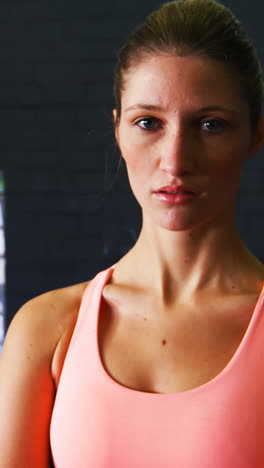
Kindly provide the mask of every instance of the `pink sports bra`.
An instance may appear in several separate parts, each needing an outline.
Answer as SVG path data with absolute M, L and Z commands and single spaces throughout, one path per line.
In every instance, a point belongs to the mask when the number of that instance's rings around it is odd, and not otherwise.
M 264 287 L 259 298 L 247 330 L 235 354 L 224 370 L 206 384 L 185 392 L 166 394 L 141 392 L 123 386 L 110 377 L 103 365 L 99 353 L 97 332 L 102 290 L 113 271 L 113 267 L 101 272 L 90 282 L 84 294 L 78 318 L 65 360 L 58 388 L 51 422 L 50 439 L 55 468 L 240 468 L 264 468 Z

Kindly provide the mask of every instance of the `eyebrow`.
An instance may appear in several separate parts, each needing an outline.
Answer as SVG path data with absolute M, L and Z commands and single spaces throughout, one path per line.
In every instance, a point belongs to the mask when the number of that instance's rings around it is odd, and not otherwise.
M 157 110 L 159 111 L 164 110 L 161 106 L 146 104 L 135 104 L 137 105 L 130 106 L 125 109 L 125 112 L 132 110 L 140 109 L 153 110 Z
M 166 110 L 161 106 L 148 104 L 141 103 L 143 104 L 136 104 L 132 106 L 127 107 L 124 111 L 126 112 L 134 110 L 142 109 L 143 110 L 158 111 L 162 111 Z M 216 111 L 228 112 L 233 114 L 237 114 L 239 113 L 237 110 L 216 105 L 211 105 L 196 110 L 197 113 L 201 112 Z

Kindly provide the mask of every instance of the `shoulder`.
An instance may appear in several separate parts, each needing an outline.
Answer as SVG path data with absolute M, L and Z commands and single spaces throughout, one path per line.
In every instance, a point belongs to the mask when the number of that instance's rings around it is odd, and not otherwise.
M 12 361 L 15 355 L 19 352 L 24 358 L 24 364 L 29 363 L 37 365 L 45 360 L 51 369 L 54 355 L 61 341 L 68 337 L 72 332 L 77 318 L 80 305 L 84 291 L 89 282 L 83 283 L 47 292 L 32 299 L 23 305 L 15 315 L 8 329 L 3 348 L 1 360 L 6 359 L 12 366 Z
M 54 403 L 57 383 L 69 340 L 75 324 L 84 291 L 88 284 L 88 282 L 48 292 L 29 301 L 16 313 L 8 329 L 0 359 L 0 406 L 1 422 L 4 427 L 8 427 L 8 431 L 0 437 L 1 466 L 27 466 L 28 468 L 48 466 L 49 440 L 50 421 Z

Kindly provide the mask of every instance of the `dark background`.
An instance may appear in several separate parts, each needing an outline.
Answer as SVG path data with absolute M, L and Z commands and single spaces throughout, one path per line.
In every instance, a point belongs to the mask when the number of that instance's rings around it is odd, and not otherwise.
M 150 0 L 113 0 L 37 1 L 9 0 L 0 2 L 0 120 L 1 128 L 0 151 L 0 169 L 4 170 L 6 187 L 7 301 L 7 324 L 14 313 L 27 299 L 45 291 L 89 279 L 98 271 L 112 264 L 125 253 L 134 242 L 140 229 L 140 212 L 130 192 L 124 168 L 116 177 L 118 156 L 114 143 L 112 125 L 112 77 L 116 54 L 131 28 L 143 20 L 147 13 L 160 6 L 162 2 Z M 245 168 L 240 198 L 238 224 L 242 238 L 257 257 L 264 260 L 263 182 L 264 170 L 264 154 L 260 152 Z M 222 3 L 232 8 L 257 44 L 259 55 L 263 58 L 263 22 L 264 6 L 259 2 L 229 0 Z

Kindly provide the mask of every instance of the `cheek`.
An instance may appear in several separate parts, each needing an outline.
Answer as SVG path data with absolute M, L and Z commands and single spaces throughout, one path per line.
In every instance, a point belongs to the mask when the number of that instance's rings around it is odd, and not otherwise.
M 216 173 L 220 177 L 225 174 L 226 176 L 231 175 L 240 174 L 242 167 L 248 156 L 247 142 L 243 141 L 240 142 L 236 141 L 230 144 L 220 146 L 211 151 L 211 155 L 207 159 L 211 171 Z
M 144 160 L 137 157 L 127 158 L 126 162 L 127 170 L 128 175 L 132 190 L 135 191 L 142 191 L 146 186 L 150 184 L 151 176 L 151 169 L 147 163 Z
M 137 152 L 125 150 L 123 147 L 123 152 L 122 154 L 126 164 L 127 172 L 130 185 L 132 191 L 139 204 L 142 206 L 146 193 L 151 189 L 153 177 L 152 176 L 152 169 L 148 159 L 141 154 Z
M 215 159 L 210 161 L 209 165 L 210 165 L 208 173 L 210 182 L 209 181 L 210 192 L 218 195 L 224 198 L 235 195 L 239 189 L 241 179 L 241 175 L 244 159 L 245 149 L 241 145 L 237 145 L 232 148 L 219 153 L 218 157 Z
M 133 145 L 129 144 L 122 144 L 120 148 L 122 156 L 126 164 L 127 169 L 128 173 L 131 177 L 137 176 L 141 181 L 146 175 L 151 173 L 151 161 L 149 157 L 145 153 L 141 145 L 133 143 Z

